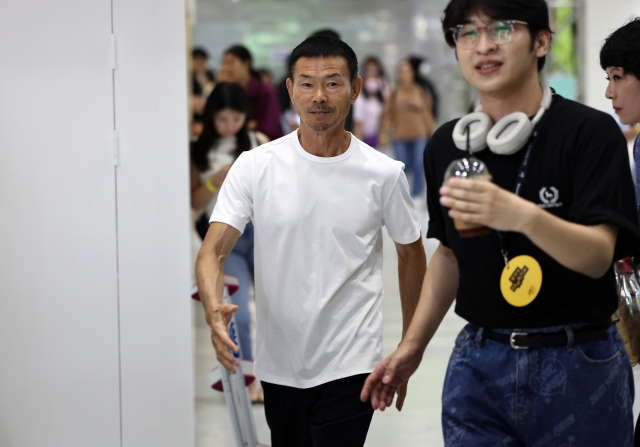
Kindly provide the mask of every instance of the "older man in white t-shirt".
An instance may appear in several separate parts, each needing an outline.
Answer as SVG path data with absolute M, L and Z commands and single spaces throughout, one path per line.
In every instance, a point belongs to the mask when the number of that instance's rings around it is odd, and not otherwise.
M 197 281 L 218 358 L 224 367 L 234 372 L 237 361 L 228 350 L 238 350 L 227 335 L 227 325 L 236 306 L 222 304 L 223 263 L 249 220 L 255 224 L 255 280 L 257 319 L 257 336 L 254 371 L 265 389 L 265 411 L 274 447 L 363 446 L 373 413 L 370 405 L 359 401 L 360 391 L 367 376 L 382 359 L 382 229 L 385 225 L 398 250 L 400 289 L 404 328 L 408 327 L 417 302 L 426 266 L 419 223 L 402 165 L 371 148 L 344 130 L 345 117 L 360 92 L 363 78 L 357 77 L 357 59 L 352 49 L 340 39 L 317 35 L 306 40 L 293 51 L 287 88 L 301 119 L 300 130 L 241 155 L 232 167 L 220 191 L 207 236 L 197 258 Z M 402 407 L 403 394 L 397 404 Z

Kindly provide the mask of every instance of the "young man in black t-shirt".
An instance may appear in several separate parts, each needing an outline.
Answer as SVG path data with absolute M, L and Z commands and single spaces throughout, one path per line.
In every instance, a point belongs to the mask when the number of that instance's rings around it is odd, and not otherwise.
M 424 154 L 430 219 L 428 236 L 440 241 L 426 274 L 420 302 L 407 333 L 398 349 L 378 366 L 365 383 L 361 399 L 371 398 L 372 407 L 383 410 L 391 404 L 396 389 L 417 369 L 427 345 L 456 296 L 456 313 L 468 321 L 456 341 L 444 384 L 442 421 L 446 446 L 630 446 L 632 442 L 633 377 L 626 353 L 610 317 L 618 307 L 612 261 L 634 252 L 640 239 L 626 145 L 613 119 L 606 114 L 565 99 L 540 84 L 539 74 L 551 42 L 547 3 L 542 0 L 451 0 L 445 11 L 443 27 L 448 43 L 454 47 L 463 75 L 478 91 L 483 114 L 444 124 L 431 139 Z M 445 171 L 454 160 L 470 156 L 459 149 L 468 149 L 487 166 L 493 181 L 454 178 L 444 184 Z M 469 227 L 482 226 L 492 230 L 480 236 L 462 238 L 454 220 Z M 497 123 L 487 137 L 482 136 L 480 116 Z M 461 163 L 458 171 L 467 173 L 470 164 Z M 506 119 L 515 123 L 499 132 Z M 486 119 L 485 131 L 493 125 Z

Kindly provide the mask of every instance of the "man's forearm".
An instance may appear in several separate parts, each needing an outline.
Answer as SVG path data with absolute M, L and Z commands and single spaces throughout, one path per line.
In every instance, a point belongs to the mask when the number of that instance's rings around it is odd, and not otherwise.
M 219 257 L 212 253 L 205 253 L 199 252 L 196 264 L 196 278 L 199 295 L 204 308 L 207 321 L 210 325 L 210 317 L 220 309 L 222 302 L 224 287 L 224 280 L 223 263 Z
M 420 295 L 426 269 L 426 257 L 422 241 L 422 237 L 414 243 L 406 246 L 401 250 L 398 250 L 398 272 L 403 324 L 402 336 L 404 337 L 410 324 L 420 299 Z
M 211 325 L 211 318 L 221 307 L 225 281 L 224 278 L 224 261 L 233 248 L 240 234 L 238 230 L 228 225 L 216 222 L 210 226 L 202 246 L 198 254 L 196 262 L 196 281 L 200 298 L 205 310 L 207 321 Z
M 589 226 L 572 223 L 557 217 L 541 209 L 536 205 L 532 203 L 527 211 L 528 215 L 521 232 L 526 236 L 537 246 L 559 263 L 569 269 L 593 278 L 599 278 L 607 272 L 612 264 L 618 228 L 608 224 Z
M 569 269 L 593 278 L 598 278 L 605 274 L 611 266 L 617 237 L 617 226 L 608 223 L 590 226 L 573 223 L 562 219 L 540 208 L 534 203 L 524 199 L 490 182 L 464 179 L 452 178 L 446 185 L 440 188 L 441 197 L 440 201 L 441 205 L 451 208 L 449 212 L 450 217 L 468 222 L 481 224 L 497 230 L 518 232 L 524 234 L 536 245 L 559 263 Z
M 419 302 L 408 330 L 403 341 L 414 344 L 419 351 L 423 352 L 439 326 L 454 300 L 458 290 L 459 274 L 457 260 L 449 248 L 440 245 L 434 254 L 425 275 Z

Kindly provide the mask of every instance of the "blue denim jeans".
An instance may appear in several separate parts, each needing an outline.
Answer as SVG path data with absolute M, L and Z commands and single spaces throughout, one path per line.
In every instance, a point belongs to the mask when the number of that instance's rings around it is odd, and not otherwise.
M 457 337 L 446 375 L 442 399 L 442 419 L 445 447 L 633 447 L 633 413 L 634 386 L 631 366 L 615 326 L 608 329 L 609 337 L 606 341 L 573 344 L 573 330 L 585 325 L 574 325 L 532 330 L 518 329 L 514 331 L 531 333 L 567 331 L 569 342 L 567 346 L 535 349 L 514 349 L 509 345 L 484 338 L 482 328 L 475 332 L 467 325 Z M 513 330 L 496 330 L 507 334 Z
M 396 159 L 404 163 L 406 173 L 412 176 L 411 185 L 411 193 L 412 197 L 419 196 L 423 191 L 425 183 L 423 161 L 423 155 L 427 140 L 426 138 L 408 141 L 393 140 L 392 144 L 395 154 Z
M 251 317 L 249 306 L 250 297 L 249 292 L 250 282 L 253 277 L 254 269 L 254 228 L 251 221 L 246 226 L 244 231 L 236 243 L 232 251 L 224 262 L 224 274 L 231 275 L 238 277 L 239 287 L 236 293 L 231 296 L 231 301 L 239 307 L 234 316 L 238 330 L 238 337 L 240 342 L 241 358 L 247 360 L 252 360 Z

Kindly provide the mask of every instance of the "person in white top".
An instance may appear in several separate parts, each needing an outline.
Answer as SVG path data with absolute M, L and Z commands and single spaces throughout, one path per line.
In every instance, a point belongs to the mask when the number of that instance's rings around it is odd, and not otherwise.
M 384 104 L 390 93 L 388 83 L 382 66 L 379 60 L 373 56 L 369 56 L 365 61 L 363 75 L 363 87 L 361 93 L 353 106 L 354 134 L 357 138 L 363 141 L 370 146 L 377 149 L 379 145 L 379 137 L 382 117 L 384 110 Z
M 198 256 L 196 270 L 198 287 L 212 332 L 212 341 L 221 364 L 234 373 L 238 362 L 229 352 L 238 350 L 227 334 L 227 325 L 236 306 L 222 304 L 224 262 L 249 220 L 255 224 L 255 278 L 257 322 L 254 374 L 263 382 L 266 414 L 273 447 L 288 446 L 363 446 L 373 412 L 371 406 L 358 399 L 366 377 L 382 358 L 382 229 L 384 225 L 398 250 L 400 290 L 404 328 L 408 327 L 418 299 L 426 265 L 418 218 L 402 165 L 365 144 L 343 129 L 347 113 L 357 98 L 363 82 L 357 75 L 357 60 L 352 48 L 337 38 L 314 35 L 294 49 L 290 63 L 289 94 L 302 120 L 299 130 L 239 156 L 221 188 L 208 231 Z
M 202 134 L 191 146 L 191 205 L 197 215 L 201 214 L 201 218 L 196 220 L 195 229 L 203 240 L 209 225 L 209 218 L 216 202 L 218 192 L 232 164 L 240 154 L 269 141 L 265 135 L 247 130 L 246 121 L 248 106 L 248 98 L 243 88 L 233 83 L 223 82 L 217 84 L 208 98 L 203 114 L 204 126 Z M 252 361 L 251 314 L 249 306 L 250 298 L 249 288 L 253 277 L 254 264 L 253 253 L 253 228 L 250 224 L 238 240 L 226 261 L 224 268 L 225 274 L 237 276 L 239 288 L 232 298 L 234 304 L 238 306 L 236 321 L 243 359 Z M 252 386 L 252 400 L 261 400 L 261 391 L 257 385 Z M 196 236 L 194 240 L 200 247 L 201 239 Z

